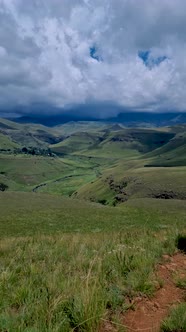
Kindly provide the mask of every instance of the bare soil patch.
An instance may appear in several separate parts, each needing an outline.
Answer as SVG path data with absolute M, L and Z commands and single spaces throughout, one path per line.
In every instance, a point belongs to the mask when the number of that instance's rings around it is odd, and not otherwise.
M 105 320 L 100 332 L 114 332 L 118 331 L 118 328 L 121 327 L 125 328 L 127 332 L 159 332 L 161 324 L 163 320 L 168 314 L 171 307 L 178 304 L 182 302 L 186 299 L 186 290 L 178 288 L 175 283 L 175 276 L 179 276 L 181 278 L 186 278 L 186 255 L 179 252 L 173 256 L 163 255 L 164 262 L 162 264 L 158 264 L 156 271 L 157 278 L 162 281 L 162 287 L 157 290 L 153 298 L 149 299 L 148 297 L 139 296 L 134 299 L 132 305 L 133 309 L 130 309 L 126 312 L 121 320 L 122 324 L 119 324 Z
M 183 253 L 178 253 L 172 257 L 164 256 L 165 263 L 157 265 L 157 270 L 156 272 L 159 279 L 162 280 L 163 284 L 162 288 L 158 289 L 155 295 L 152 299 L 141 297 L 136 298 L 134 301 L 135 310 L 128 310 L 124 316 L 123 323 L 126 327 L 127 331 L 133 331 L 158 332 L 162 321 L 167 315 L 171 306 L 175 305 L 183 301 L 186 291 L 175 286 L 174 275 L 178 273 L 181 278 L 186 276 L 186 257 Z

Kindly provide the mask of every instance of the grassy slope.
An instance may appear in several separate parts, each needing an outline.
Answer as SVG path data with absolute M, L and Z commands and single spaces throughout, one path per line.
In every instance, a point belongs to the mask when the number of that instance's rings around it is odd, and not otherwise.
M 11 332 L 18 331 L 60 331 L 67 332 L 77 330 L 81 332 L 98 332 L 103 319 L 119 322 L 119 313 L 125 311 L 129 305 L 127 299 L 131 299 L 137 294 L 152 295 L 161 282 L 157 278 L 153 268 L 160 261 L 163 254 L 173 253 L 175 249 L 174 243 L 176 235 L 185 227 L 186 215 L 186 208 L 181 200 L 174 204 L 168 200 L 163 205 L 161 201 L 153 200 L 143 205 L 133 205 L 127 204 L 119 208 L 105 207 L 87 202 L 31 193 L 11 193 L 5 192 L 0 194 L 0 232 L 1 236 L 0 243 L 1 270 L 0 279 L 0 329 Z
M 109 186 L 108 179 L 110 176 L 114 178 L 114 183 L 118 184 L 123 181 L 127 182 L 127 187 L 125 190 L 128 198 L 135 197 L 147 197 L 159 191 L 168 190 L 172 190 L 181 193 L 185 190 L 185 168 L 174 168 L 168 172 L 165 168 L 159 167 L 151 167 L 154 165 L 162 166 L 167 165 L 174 166 L 175 160 L 180 165 L 185 165 L 185 139 L 184 126 L 173 128 L 167 128 L 155 130 L 149 129 L 130 129 L 122 128 L 117 126 L 105 125 L 98 126 L 98 123 L 71 123 L 53 128 L 49 128 L 39 125 L 22 125 L 3 120 L 2 126 L 7 127 L 5 131 L 10 131 L 11 126 L 13 127 L 11 134 L 24 144 L 33 144 L 47 147 L 47 140 L 58 139 L 69 132 L 69 136 L 58 143 L 50 145 L 51 149 L 55 152 L 60 153 L 66 153 L 66 157 L 62 159 L 63 163 L 57 158 L 53 160 L 50 158 L 28 158 L 12 157 L 10 166 L 8 157 L 1 157 L 1 167 L 0 172 L 6 172 L 0 175 L 2 181 L 9 185 L 10 189 L 32 190 L 33 185 L 46 184 L 37 189 L 37 191 L 69 195 L 77 192 L 77 197 L 95 200 L 105 200 L 109 203 L 113 203 L 116 196 L 119 192 Z M 27 134 L 22 141 L 23 127 Z M 144 167 L 144 165 L 152 165 L 149 167 Z M 83 132 L 76 132 L 81 129 Z
M 174 138 L 171 139 L 168 143 L 161 147 L 153 151 L 146 156 L 149 157 L 153 157 L 153 159 L 149 164 L 149 165 L 160 166 L 185 166 L 186 164 L 186 133 L 185 128 L 183 125 L 179 130 L 179 131 Z M 175 127 L 175 132 L 178 131 L 178 127 Z
M 55 179 L 61 176 L 61 174 L 65 174 L 69 172 L 70 167 L 64 164 L 61 160 L 52 158 L 37 157 L 33 157 L 21 155 L 13 156 L 15 155 L 6 156 L 8 155 L 0 155 L 0 169 L 2 181 L 9 184 L 12 182 L 14 185 L 10 185 L 10 190 L 18 189 L 27 190 L 32 190 L 33 186 L 52 179 Z
M 151 197 L 163 193 L 164 191 L 171 192 L 181 198 L 185 198 L 186 183 L 186 179 L 185 175 L 186 171 L 186 167 L 172 167 L 168 169 L 163 167 L 142 167 L 147 162 L 144 160 L 137 160 L 131 159 L 131 160 L 119 162 L 113 167 L 105 171 L 102 176 L 92 183 L 89 183 L 78 190 L 76 196 L 80 198 L 89 199 L 96 201 L 104 199 L 109 203 L 114 202 L 114 197 L 123 190 L 127 198 L 144 197 Z M 110 185 L 110 179 L 113 179 L 114 186 Z M 121 188 L 117 189 L 120 184 Z
M 56 131 L 61 132 L 64 136 L 68 136 L 77 132 L 90 132 L 92 133 L 101 131 L 108 127 L 109 126 L 104 123 L 98 122 L 94 121 L 94 122 L 91 121 L 87 122 L 83 121 L 73 122 L 73 121 L 65 124 L 56 126 L 55 129 Z
M 118 232 L 133 227 L 146 227 L 150 229 L 157 229 L 166 226 L 180 227 L 184 225 L 186 220 L 186 209 L 184 201 L 165 201 L 153 199 L 139 199 L 131 200 L 126 203 L 115 208 L 93 203 L 86 202 L 82 200 L 74 200 L 67 198 L 58 197 L 46 194 L 26 193 L 5 192 L 0 194 L 0 200 L 1 214 L 0 218 L 1 236 L 20 236 L 38 234 L 49 234 L 61 232 L 91 232 L 114 231 Z
M 57 194 L 70 195 L 83 185 L 96 179 L 99 173 L 100 164 L 98 165 L 97 161 L 86 159 L 80 157 L 66 158 L 59 158 L 17 155 L 0 155 L 0 181 L 8 185 L 10 190 L 32 191 L 35 187 L 37 191 Z
M 79 154 L 83 153 L 84 155 L 91 156 L 97 156 L 117 158 L 124 158 L 132 156 L 138 156 L 142 153 L 150 151 L 166 143 L 171 138 L 175 135 L 165 131 L 163 132 L 155 130 L 145 129 L 132 129 L 112 130 L 113 126 L 110 128 L 108 127 L 101 131 L 93 132 L 77 132 L 71 135 L 59 143 L 49 147 L 55 152 L 62 153 L 74 152 Z
M 116 160 L 114 167 L 107 168 L 103 173 L 102 177 L 97 179 L 94 183 L 90 183 L 80 188 L 75 196 L 82 198 L 89 199 L 97 201 L 101 200 L 105 200 L 109 203 L 113 203 L 115 201 L 114 197 L 121 192 L 117 190 L 117 185 L 125 182 L 123 189 L 126 194 L 127 199 L 137 197 L 150 197 L 154 195 L 162 194 L 164 191 L 173 192 L 175 196 L 184 198 L 186 187 L 185 167 L 173 167 L 177 160 L 178 166 L 186 165 L 185 160 L 185 148 L 184 141 L 185 133 L 178 133 L 179 137 L 172 138 L 168 143 L 165 143 L 169 136 L 166 137 L 165 133 L 170 134 L 167 128 L 163 133 L 163 137 L 161 131 L 144 131 L 147 133 L 152 133 L 150 137 L 145 135 L 141 141 L 144 145 L 137 143 L 137 138 L 144 134 L 143 129 L 133 133 L 130 130 L 128 133 L 128 139 L 127 143 L 125 142 L 126 138 L 126 134 L 112 133 L 112 139 L 114 136 L 114 143 L 110 137 L 101 144 L 108 145 L 108 150 L 111 156 L 115 156 L 120 153 L 122 161 Z M 151 149 L 155 144 L 159 145 L 156 134 L 160 132 L 159 141 L 164 140 L 163 146 L 154 150 L 150 153 L 145 154 L 141 154 L 139 158 L 135 157 L 134 150 L 132 150 L 132 146 L 138 146 L 138 150 Z M 169 162 L 172 167 L 168 169 L 160 166 L 168 165 L 167 162 L 167 152 L 172 158 Z M 109 185 L 110 178 L 113 178 L 116 189 Z M 127 154 L 125 148 L 127 145 L 131 147 L 130 154 Z M 143 167 L 148 164 L 152 166 L 158 164 L 159 167 Z M 136 137 L 134 141 L 130 141 L 130 136 Z M 159 158 L 159 151 L 161 151 L 161 158 Z M 148 145 L 148 139 L 150 139 L 150 145 Z M 91 150 L 87 151 L 90 155 Z M 174 132 L 172 128 L 170 132 Z M 119 148 L 123 146 L 123 150 Z M 98 154 L 100 150 L 97 149 Z M 182 136 L 180 141 L 180 135 Z
M 51 150 L 57 153 L 68 153 L 75 152 L 81 150 L 87 150 L 98 143 L 99 143 L 99 139 L 100 137 L 99 133 L 90 133 L 82 132 L 80 133 L 75 133 L 68 137 L 63 141 L 59 143 L 54 145 L 50 145 Z
M 56 128 L 49 128 L 42 125 L 36 124 L 20 124 L 4 119 L 0 119 L 0 133 L 4 134 L 8 138 L 9 138 L 11 143 L 12 141 L 19 146 L 12 146 L 12 144 L 8 145 L 7 148 L 21 147 L 26 146 L 40 147 L 46 148 L 51 143 L 55 143 L 61 140 L 63 136 L 61 133 L 61 131 Z
M 20 145 L 12 141 L 8 136 L 1 133 L 0 134 L 0 149 L 5 150 L 9 149 L 13 150 L 12 149 L 20 147 Z

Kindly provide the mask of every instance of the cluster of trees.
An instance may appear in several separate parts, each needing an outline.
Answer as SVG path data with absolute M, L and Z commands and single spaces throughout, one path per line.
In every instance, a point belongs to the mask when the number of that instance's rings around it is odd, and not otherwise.
M 51 151 L 50 149 L 46 149 L 35 147 L 24 147 L 21 149 L 17 149 L 13 152 L 18 153 L 20 153 L 34 155 L 40 155 L 53 157 L 55 156 Z
M 0 191 L 4 191 L 8 189 L 8 186 L 6 184 L 2 183 L 0 183 Z
M 22 154 L 37 155 L 44 156 L 55 157 L 55 153 L 54 155 L 49 148 L 47 149 L 40 148 L 36 147 L 23 147 L 23 148 L 9 149 L 0 149 L 0 153 L 16 154 Z
M 11 152 L 11 149 L 0 149 L 0 152 L 6 152 L 4 153 L 8 152 Z

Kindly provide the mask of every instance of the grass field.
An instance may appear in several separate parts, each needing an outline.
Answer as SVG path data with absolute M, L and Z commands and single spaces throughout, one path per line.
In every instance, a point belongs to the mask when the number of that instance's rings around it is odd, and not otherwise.
M 3 120 L 0 123 L 0 144 L 11 151 L 3 151 L 0 155 L 0 182 L 8 185 L 8 190 L 0 193 L 0 332 L 103 332 L 104 322 L 110 322 L 114 332 L 126 331 L 121 322 L 121 317 L 131 305 L 133 299 L 136 295 L 151 297 L 162 284 L 155 271 L 157 263 L 161 262 L 164 254 L 173 254 L 176 250 L 176 237 L 186 232 L 186 198 L 185 127 L 153 129 L 127 129 L 116 125 L 93 123 L 72 123 L 48 129 L 40 125 L 22 125 Z M 162 331 L 179 330 L 185 322 L 183 312 L 186 308 L 184 304 L 174 310 L 162 324 Z M 16 151 L 17 146 L 31 146 L 50 148 L 54 155 L 48 156 L 31 156 Z M 185 288 L 183 280 L 181 286 Z M 177 318 L 182 315 L 181 321 Z
M 89 232 L 93 233 L 118 231 L 119 232 L 128 229 L 145 227 L 151 230 L 156 230 L 164 228 L 184 227 L 186 220 L 186 207 L 184 201 L 174 200 L 168 200 L 164 201 L 155 199 L 140 199 L 130 200 L 126 203 L 120 205 L 116 208 L 88 202 L 82 200 L 63 198 L 57 196 L 45 194 L 4 192 L 0 194 L 0 206 L 1 210 L 0 221 L 0 232 L 1 236 L 18 236 L 44 234 L 49 235 L 58 232 Z
M 0 205 L 1 209 L 0 224 L 1 239 L 0 244 L 1 266 L 0 293 L 0 330 L 5 331 L 99 331 L 103 319 L 117 321 L 119 313 L 124 312 L 129 306 L 127 299 L 132 297 L 139 293 L 151 296 L 160 283 L 154 272 L 154 267 L 165 253 L 169 254 L 175 252 L 175 241 L 177 234 L 185 228 L 186 216 L 186 206 L 181 200 L 173 204 L 169 201 L 164 202 L 155 200 L 140 202 L 136 200 L 120 207 L 114 208 L 72 199 L 56 197 L 45 194 L 4 192 L 0 196 Z M 108 315 L 112 311 L 112 318 Z

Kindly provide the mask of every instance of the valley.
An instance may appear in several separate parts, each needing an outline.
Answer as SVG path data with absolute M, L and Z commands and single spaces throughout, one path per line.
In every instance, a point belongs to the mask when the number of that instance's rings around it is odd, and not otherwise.
M 10 191 L 15 190 L 41 192 L 76 197 L 111 205 L 126 201 L 131 198 L 155 198 L 161 197 L 185 199 L 185 191 L 186 181 L 184 176 L 186 168 L 186 127 L 183 125 L 172 127 L 148 129 L 138 128 L 126 128 L 120 124 L 110 124 L 94 122 L 85 122 L 69 123 L 55 127 L 47 127 L 37 124 L 32 125 L 16 123 L 4 119 L 0 120 L 1 148 L 0 158 L 1 162 L 0 180 L 7 185 Z

